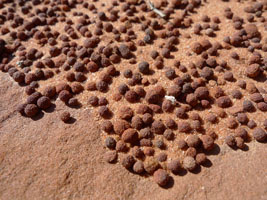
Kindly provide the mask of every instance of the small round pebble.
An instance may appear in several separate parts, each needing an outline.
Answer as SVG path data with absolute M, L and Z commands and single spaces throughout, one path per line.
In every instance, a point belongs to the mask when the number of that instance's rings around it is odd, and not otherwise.
M 196 156 L 196 163 L 200 165 L 203 165 L 207 160 L 207 158 L 205 154 L 203 153 L 198 153 Z
M 44 109 L 46 109 L 50 107 L 51 106 L 51 102 L 49 98 L 45 96 L 42 97 L 41 97 L 37 100 L 37 104 L 39 108 Z
M 195 169 L 196 167 L 196 162 L 194 158 L 189 156 L 186 156 L 183 161 L 183 167 L 187 170 L 191 171 Z
M 116 145 L 116 140 L 112 137 L 107 137 L 105 140 L 105 146 L 110 149 L 115 149 Z
M 38 112 L 39 111 L 38 107 L 34 104 L 27 104 L 24 109 L 24 114 L 25 112 L 26 116 L 30 117 L 34 117 Z
M 228 146 L 232 148 L 236 146 L 236 141 L 234 136 L 230 135 L 228 135 L 227 137 L 226 135 L 225 142 Z
M 128 169 L 132 168 L 135 162 L 135 160 L 133 156 L 129 155 L 128 155 L 122 159 L 122 163 L 123 167 L 126 167 L 124 168 Z
M 70 114 L 68 111 L 65 111 L 60 114 L 60 119 L 64 122 L 66 123 L 67 122 L 71 119 L 71 115 Z
M 145 170 L 144 169 L 144 165 L 142 161 L 137 161 L 133 166 L 133 171 L 138 174 L 142 174 Z
M 160 186 L 166 186 L 169 180 L 169 176 L 167 172 L 166 171 L 162 169 L 158 169 L 158 170 L 154 172 L 153 177 L 155 182 Z
M 255 128 L 252 133 L 253 137 L 259 142 L 264 142 L 266 140 L 267 136 L 266 130 L 265 132 L 262 128 Z
M 109 151 L 105 153 L 104 156 L 104 160 L 109 163 L 114 163 L 117 159 L 118 156 L 116 151 Z

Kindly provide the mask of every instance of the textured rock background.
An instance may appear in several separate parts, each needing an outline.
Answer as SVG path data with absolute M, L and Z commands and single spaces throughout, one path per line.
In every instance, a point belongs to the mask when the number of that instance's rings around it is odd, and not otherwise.
M 0 199 L 158 199 L 165 200 L 176 199 L 237 199 L 248 200 L 253 199 L 262 200 L 267 198 L 267 173 L 266 144 L 254 142 L 248 143 L 249 151 L 231 150 L 226 146 L 222 146 L 212 153 L 220 155 L 209 156 L 213 167 L 201 168 L 201 172 L 196 174 L 190 173 L 183 176 L 174 176 L 174 184 L 165 189 L 161 188 L 151 180 L 154 177 L 144 178 L 130 173 L 119 164 L 111 165 L 104 162 L 102 156 L 104 152 L 99 130 L 95 115 L 88 109 L 71 110 L 77 121 L 73 124 L 65 124 L 58 120 L 58 110 L 69 109 L 58 103 L 55 112 L 43 116 L 42 120 L 34 120 L 23 117 L 14 111 L 16 106 L 23 96 L 21 88 L 12 81 L 7 74 L 0 73 L 0 91 L 1 95 L 0 102 Z

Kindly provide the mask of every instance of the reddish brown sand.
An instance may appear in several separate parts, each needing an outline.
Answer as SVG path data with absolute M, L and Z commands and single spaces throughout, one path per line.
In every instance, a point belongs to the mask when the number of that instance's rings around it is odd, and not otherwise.
M 148 177 L 135 175 L 124 168 L 121 164 L 123 153 L 119 154 L 118 161 L 114 164 L 109 164 L 104 161 L 104 155 L 108 150 L 103 146 L 107 134 L 100 130 L 100 126 L 103 120 L 98 113 L 99 107 L 95 108 L 88 104 L 88 98 L 94 95 L 107 98 L 109 102 L 108 107 L 113 113 L 112 122 L 116 121 L 122 104 L 129 106 L 135 111 L 139 103 L 133 104 L 127 102 L 125 98 L 117 102 L 112 98 L 120 83 L 127 83 L 127 79 L 121 75 L 112 79 L 112 83 L 107 93 L 85 91 L 76 96 L 83 106 L 78 109 L 68 107 L 59 99 L 52 102 L 56 105 L 31 119 L 22 116 L 16 111 L 17 105 L 26 101 L 27 96 L 22 88 L 6 73 L 0 73 L 0 199 L 167 199 L 267 199 L 266 143 L 258 143 L 252 138 L 243 150 L 233 150 L 224 143 L 225 137 L 236 132 L 226 127 L 232 112 L 239 108 L 243 101 L 251 96 L 247 90 L 242 90 L 237 86 L 237 82 L 224 81 L 224 73 L 214 72 L 219 79 L 207 81 L 207 87 L 211 93 L 218 84 L 229 97 L 233 89 L 239 89 L 245 97 L 240 100 L 231 98 L 234 106 L 223 110 L 228 114 L 226 118 L 219 118 L 218 123 L 213 124 L 206 121 L 208 114 L 218 115 L 218 106 L 213 103 L 210 109 L 202 109 L 198 112 L 205 121 L 203 128 L 208 132 L 214 131 L 217 135 L 215 148 L 209 152 L 205 152 L 209 160 L 206 164 L 191 172 L 183 170 L 177 175 L 168 172 L 172 177 L 164 189 L 153 182 L 153 176 Z M 226 36 L 230 36 L 235 32 L 232 21 L 227 19 L 223 15 L 225 7 L 230 7 L 234 14 L 243 17 L 247 24 L 247 13 L 243 12 L 245 7 L 253 3 L 252 1 L 238 3 L 237 1 L 226 2 L 211 0 L 197 8 L 195 13 L 189 15 L 193 22 L 203 24 L 200 18 L 206 13 L 209 17 L 219 16 L 221 21 L 219 25 L 220 31 L 215 31 L 217 37 L 208 37 L 204 34 L 200 36 L 193 34 L 193 28 L 180 29 L 179 43 L 177 52 L 171 52 L 175 59 L 164 59 L 164 70 L 159 70 L 154 67 L 155 60 L 149 56 L 151 51 L 155 49 L 161 53 L 159 46 L 163 43 L 163 39 L 156 40 L 154 44 L 136 48 L 135 53 L 137 64 L 131 65 L 129 61 L 124 59 L 118 64 L 114 64 L 117 70 L 121 72 L 128 68 L 136 72 L 138 64 L 142 61 L 147 61 L 155 72 L 153 75 L 143 76 L 153 83 L 153 78 L 166 89 L 171 83 L 164 74 L 168 66 L 174 68 L 178 76 L 183 76 L 182 72 L 174 67 L 174 60 L 178 60 L 189 69 L 190 61 L 194 61 L 201 56 L 192 53 L 193 42 L 209 39 L 211 43 L 220 42 L 225 49 L 219 50 L 219 55 L 216 59 L 219 63 L 223 60 L 227 61 L 229 69 L 237 80 L 244 80 L 248 83 L 254 83 L 262 93 L 266 101 L 266 68 L 262 73 L 261 79 L 252 79 L 246 76 L 245 69 L 248 65 L 248 59 L 252 54 L 245 48 L 232 47 L 229 51 L 222 39 Z M 167 152 L 168 160 L 179 157 L 182 161 L 186 152 L 178 149 L 177 140 L 186 138 L 187 134 L 175 131 L 176 140 L 172 141 L 165 141 L 167 147 L 166 151 L 155 148 L 155 156 L 162 152 Z M 47 81 L 39 81 L 40 86 L 37 90 L 42 92 L 47 85 L 54 85 L 66 80 L 66 72 L 62 71 Z M 247 113 L 248 117 L 256 122 L 258 127 L 263 127 L 263 122 L 266 118 L 266 112 L 257 110 L 257 112 Z M 39 49 L 47 55 L 49 46 L 40 47 L 35 40 L 31 39 L 27 42 L 23 42 L 27 50 L 34 47 Z M 255 23 L 262 36 L 262 44 L 266 45 L 266 23 L 260 22 L 257 18 Z M 154 114 L 154 119 L 164 121 L 170 116 L 178 121 L 174 111 L 173 113 Z M 102 36 L 101 45 L 105 45 L 114 39 L 112 35 L 105 32 Z M 140 24 L 132 24 L 138 39 L 144 38 L 144 32 L 140 30 Z M 67 124 L 60 120 L 63 111 L 69 111 L 72 117 Z M 102 71 L 89 74 L 87 82 L 98 80 Z M 51 28 L 62 33 L 65 24 L 61 22 Z M 238 52 L 240 59 L 235 60 L 229 56 L 233 52 Z M 102 0 L 94 4 L 99 10 L 106 9 L 101 7 Z M 15 65 L 19 58 L 16 54 L 11 63 Z M 54 59 L 65 61 L 65 57 L 58 56 Z M 75 41 L 79 44 L 83 44 L 83 37 Z M 265 59 L 267 51 L 259 51 Z M 121 23 L 116 21 L 113 25 L 118 28 Z M 117 135 L 112 135 L 117 141 L 121 138 Z M 163 137 L 160 135 L 155 135 L 155 140 Z M 243 125 L 248 131 L 251 137 L 252 131 Z M 87 10 L 78 5 L 83 13 Z M 267 15 L 264 11 L 262 15 L 266 19 Z M 151 83 L 145 90 L 153 87 Z M 160 1 L 154 0 L 155 6 Z M 195 132 L 192 134 L 199 135 L 203 134 Z M 3 36 L 12 44 L 8 37 Z M 72 20 L 77 23 L 77 17 Z M 81 84 L 86 86 L 86 81 Z M 164 24 L 164 20 L 158 19 Z M 165 162 L 161 168 L 165 168 Z M 192 36 L 188 39 L 187 34 Z M 175 14 L 179 15 L 181 10 Z

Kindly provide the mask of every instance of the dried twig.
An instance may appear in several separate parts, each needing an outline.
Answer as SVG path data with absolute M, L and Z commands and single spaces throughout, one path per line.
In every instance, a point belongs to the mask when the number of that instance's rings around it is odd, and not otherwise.
M 166 15 L 158 9 L 156 8 L 155 7 L 153 3 L 149 0 L 147 1 L 150 8 L 150 9 L 161 17 L 164 18 Z

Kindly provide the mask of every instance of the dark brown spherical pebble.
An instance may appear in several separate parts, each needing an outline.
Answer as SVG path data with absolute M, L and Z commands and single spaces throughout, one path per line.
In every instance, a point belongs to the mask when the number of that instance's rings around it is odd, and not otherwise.
M 258 90 L 255 84 L 251 82 L 249 82 L 246 87 L 246 90 L 251 94 L 259 92 L 258 91 Z
M 224 75 L 224 79 L 228 81 L 233 81 L 234 79 L 233 73 L 228 71 L 229 72 L 225 72 Z
M 114 163 L 117 159 L 118 156 L 116 151 L 108 151 L 110 152 L 106 152 L 104 155 L 104 160 L 109 163 Z
M 207 99 L 209 96 L 209 92 L 207 88 L 205 87 L 199 87 L 194 91 L 196 92 L 194 92 L 197 97 L 197 98 L 202 99 Z
M 24 109 L 24 114 L 25 112 L 26 116 L 30 117 L 34 117 L 39 111 L 38 107 L 34 104 L 27 104 Z
M 131 128 L 130 128 L 126 130 L 125 130 L 122 135 L 122 137 L 121 137 L 124 142 L 129 143 L 133 143 L 137 141 L 138 139 L 138 134 L 136 130 Z
M 122 106 L 119 111 L 119 114 L 118 115 L 120 119 L 130 120 L 133 116 L 134 114 L 133 110 L 129 107 L 127 106 Z
M 219 97 L 216 101 L 218 106 L 222 108 L 226 108 L 231 106 L 232 104 L 231 99 L 227 96 L 221 96 L 223 97 Z
M 64 122 L 66 123 L 67 122 L 71 119 L 70 113 L 67 111 L 65 111 L 60 114 L 60 119 Z
M 137 108 L 136 112 L 137 114 L 141 114 L 150 113 L 151 111 L 149 107 L 150 106 L 148 106 L 144 104 L 140 104 Z
M 68 91 L 66 90 L 62 90 L 59 94 L 59 96 L 60 100 L 66 103 L 67 103 L 70 98 L 72 98 L 72 94 Z
M 125 84 L 121 84 L 120 86 L 119 84 L 118 90 L 121 95 L 124 95 L 129 89 L 129 87 Z
M 182 91 L 182 88 L 180 86 L 176 85 L 172 86 L 168 89 L 168 94 L 169 96 L 173 96 L 177 98 L 178 98 Z
M 38 99 L 42 96 L 40 92 L 36 92 L 32 93 L 29 97 L 28 95 L 27 101 L 27 104 L 36 104 Z
M 99 81 L 97 82 L 96 83 L 96 89 L 101 92 L 103 92 L 107 91 L 108 87 L 108 84 L 104 81 Z
M 153 176 L 154 180 L 158 185 L 164 187 L 162 186 L 166 186 L 169 180 L 169 176 L 167 172 L 166 171 L 162 169 L 158 169 L 158 170 L 154 172 Z
M 181 163 L 179 159 L 173 159 L 175 160 L 171 160 L 171 161 L 167 163 L 167 169 L 174 173 L 180 172 L 178 171 L 182 169 L 182 167 Z
M 234 135 L 236 136 L 234 137 L 240 137 L 244 139 L 245 140 L 247 140 L 248 136 L 248 132 L 246 131 L 247 130 L 241 127 L 237 129 Z
M 111 121 L 106 120 L 104 121 L 103 121 L 101 125 L 101 129 L 107 133 L 111 133 L 113 130 L 113 125 Z
M 126 69 L 123 73 L 124 77 L 127 78 L 131 78 L 132 76 L 132 71 L 130 69 Z
M 264 100 L 263 96 L 259 93 L 254 93 L 250 95 L 250 96 L 251 101 L 258 103 L 262 101 L 264 101 Z
M 87 68 L 90 72 L 94 72 L 98 71 L 99 67 L 95 62 L 92 61 L 87 64 Z
M 74 82 L 73 84 L 72 82 L 71 89 L 72 93 L 77 94 L 81 93 L 84 89 L 82 85 L 80 83 L 76 82 Z
M 267 137 L 267 135 L 266 131 L 265 131 L 261 128 L 255 128 L 252 133 L 254 138 L 259 142 L 265 142 Z
M 171 140 L 174 139 L 174 135 L 173 131 L 172 131 L 168 129 L 166 129 L 163 134 L 163 135 L 167 140 Z
M 182 140 L 178 140 L 177 144 L 179 149 L 184 149 L 188 147 L 186 142 L 184 141 L 186 140 L 180 139 Z
M 249 65 L 246 70 L 246 73 L 248 77 L 253 78 L 257 77 L 260 73 L 260 68 L 258 64 L 251 64 L 253 65 Z
M 100 106 L 99 110 L 98 111 L 99 115 L 104 118 L 106 118 L 110 116 L 110 111 L 108 107 L 106 106 Z
M 137 158 L 141 158 L 139 159 L 143 158 L 144 154 L 142 150 L 142 149 L 137 146 L 134 146 L 131 150 L 133 151 L 131 151 L 133 156 Z
M 153 156 L 155 152 L 154 148 L 150 147 L 152 146 L 152 144 L 151 140 L 147 139 L 141 139 L 143 140 L 147 140 L 145 145 L 141 145 L 143 146 L 147 146 L 144 148 L 144 154 L 147 156 Z M 148 172 L 150 171 L 145 170 Z
M 157 140 L 155 140 L 153 144 L 154 144 L 154 146 L 160 149 L 164 149 L 166 147 L 164 142 L 162 141 L 164 140 L 159 139 Z
M 166 128 L 162 121 L 155 120 L 152 124 L 151 127 L 151 131 L 155 134 L 163 134 Z
M 173 105 L 171 101 L 169 100 L 167 100 L 165 99 L 162 104 L 162 110 L 165 112 L 171 112 L 173 109 Z
M 227 127 L 231 129 L 235 129 L 238 125 L 237 121 L 233 118 L 229 118 L 227 122 Z
M 241 99 L 242 98 L 242 94 L 238 89 L 237 91 L 236 89 L 232 91 L 231 94 L 233 98 L 237 99 Z
M 37 104 L 39 108 L 44 109 L 46 109 L 50 107 L 51 106 L 51 102 L 49 97 L 44 96 L 42 97 L 41 97 L 37 100 Z
M 211 136 L 207 135 L 202 135 L 204 136 L 200 136 L 202 137 L 200 138 L 202 142 L 203 147 L 205 150 L 209 150 L 213 149 L 214 145 L 214 140 Z
M 93 106 L 97 106 L 98 104 L 98 99 L 99 101 L 98 97 L 94 96 L 91 96 L 90 98 L 89 96 L 88 103 Z
M 32 82 L 37 80 L 37 79 L 36 75 L 32 73 L 29 73 L 25 75 L 25 80 L 24 80 L 27 85 L 28 85 Z
M 194 107 L 195 106 L 196 106 L 198 102 L 197 97 L 195 94 L 191 93 L 192 94 L 188 94 L 186 97 L 186 101 L 189 105 Z
M 227 137 L 226 135 L 225 142 L 228 146 L 232 148 L 236 146 L 236 141 L 234 136 L 230 135 L 228 135 Z
M 257 108 L 263 112 L 266 112 L 267 110 L 267 103 L 263 102 L 261 102 L 257 104 Z
M 135 90 L 135 91 L 138 95 L 140 97 L 145 97 L 146 93 L 144 89 L 141 87 L 137 87 Z
M 173 129 L 177 128 L 177 124 L 172 118 L 168 118 L 165 122 L 166 127 L 171 128 L 169 129 Z
M 141 161 L 137 161 L 133 166 L 133 171 L 138 174 L 141 174 L 145 171 L 143 162 Z
M 56 93 L 56 87 L 52 86 L 48 86 L 44 89 L 43 94 L 45 96 L 46 96 L 50 98 L 54 97 Z
M 122 43 L 119 47 L 119 51 L 122 57 L 128 59 L 131 57 L 131 53 L 129 47 L 127 45 L 123 44 Z
M 135 116 L 132 118 L 131 123 L 132 127 L 138 130 L 142 129 L 144 125 L 142 118 L 136 115 L 137 116 Z
M 37 91 L 35 89 L 35 88 L 29 85 L 25 87 L 25 93 L 28 95 L 30 95 Z
M 105 140 L 105 146 L 110 149 L 115 149 L 116 145 L 116 140 L 112 137 L 107 137 Z
M 244 113 L 238 113 L 237 115 L 237 119 L 239 123 L 243 124 L 247 124 L 249 120 L 246 114 Z
M 56 85 L 56 93 L 59 94 L 60 92 L 64 90 L 71 91 L 71 90 L 70 86 L 66 83 L 58 83 L 60 84 Z
M 129 155 L 128 155 L 122 159 L 122 166 L 126 168 L 127 169 L 128 169 L 132 168 L 135 162 L 135 160 L 133 156 Z
M 139 133 L 139 137 L 142 138 L 150 138 L 152 135 L 152 131 L 151 133 L 150 128 L 144 128 L 140 130 Z
M 135 91 L 131 90 L 127 91 L 125 94 L 125 98 L 128 102 L 133 103 L 137 101 L 138 99 L 138 95 Z
M 205 154 L 203 153 L 198 153 L 196 156 L 196 163 L 200 165 L 204 164 L 207 160 L 207 158 Z
M 99 106 L 103 106 L 108 104 L 108 100 L 104 97 L 100 97 L 98 101 L 98 104 Z
M 140 146 L 145 147 L 151 147 L 152 146 L 152 142 L 151 139 L 148 139 L 144 138 L 140 140 Z M 145 155 L 148 155 L 148 153 L 150 157 L 150 154 L 147 150 L 147 152 L 144 151 Z M 152 150 L 154 150 L 153 148 Z
M 161 54 L 164 58 L 170 58 L 171 54 L 170 56 L 170 50 L 166 48 L 163 48 Z
M 191 128 L 190 123 L 186 122 L 178 122 L 178 130 L 181 132 L 186 132 L 184 133 L 189 132 L 191 131 Z
M 244 27 L 245 31 L 247 34 L 249 38 L 257 37 L 260 36 L 260 31 L 259 33 L 257 26 L 255 24 L 249 23 L 251 24 L 248 24 Z
M 253 111 L 255 107 L 254 106 L 252 102 L 248 100 L 244 100 L 243 103 L 243 109 L 245 112 L 249 112 Z
M 186 170 L 193 171 L 196 167 L 196 162 L 194 158 L 189 156 L 186 156 L 183 161 L 183 166 Z
M 143 61 L 139 63 L 138 66 L 139 71 L 144 74 L 148 74 L 150 70 L 149 67 L 149 63 L 145 61 Z
M 180 107 L 176 109 L 175 113 L 178 118 L 185 118 L 187 116 L 186 111 L 184 107 Z
M 77 100 L 79 99 L 74 98 L 70 98 L 68 102 L 68 105 L 72 107 L 75 107 L 80 105 L 79 101 Z
M 190 135 L 186 138 L 185 142 L 186 140 L 186 142 L 189 147 L 198 147 L 201 141 L 200 140 L 198 136 L 196 135 Z
M 25 78 L 25 74 L 23 72 L 17 71 L 15 73 L 14 72 L 12 76 L 13 78 L 16 82 L 20 83 L 24 82 Z
M 116 134 L 121 135 L 122 135 L 122 134 L 126 129 L 130 128 L 130 125 L 127 121 L 123 120 L 116 120 L 113 125 L 114 125 L 114 130 Z
M 116 147 L 116 151 L 121 152 L 127 152 L 128 151 L 128 147 L 127 146 L 125 142 L 124 144 L 124 142 L 120 140 L 120 141 L 117 142 Z
M 211 113 L 209 113 L 208 115 L 207 113 L 206 120 L 211 123 L 216 123 L 217 122 L 217 118 L 216 115 L 215 115 Z
M 197 42 L 193 44 L 192 47 L 192 51 L 196 53 L 197 54 L 201 54 L 203 50 L 203 48 L 200 43 Z
M 97 89 L 96 87 L 96 83 L 94 82 L 90 82 L 86 85 L 86 89 L 89 91 L 93 91 Z
M 213 91 L 213 96 L 216 98 L 218 98 L 225 95 L 224 90 L 220 87 L 215 86 L 215 88 L 214 86 L 212 93 Z
M 157 160 L 160 162 L 165 162 L 167 159 L 167 154 L 163 152 L 159 153 L 157 156 Z
M 175 78 L 176 77 L 176 73 L 174 69 L 168 69 L 167 71 L 166 69 L 165 75 L 167 78 L 171 80 Z
M 200 76 L 208 80 L 211 79 L 212 79 L 212 78 L 214 74 L 213 70 L 212 69 L 208 67 L 205 67 L 201 70 L 200 75 Z
M 243 80 L 238 80 L 237 84 L 240 88 L 245 89 L 246 87 L 246 82 Z

